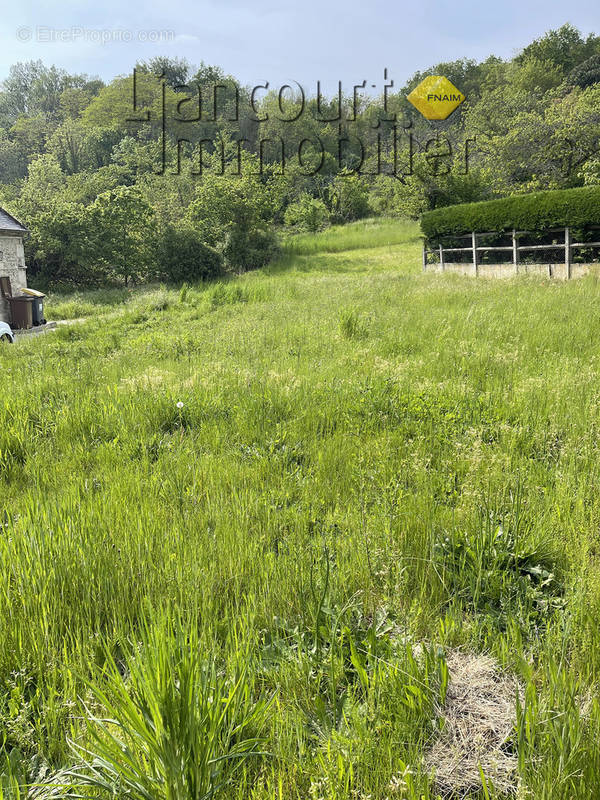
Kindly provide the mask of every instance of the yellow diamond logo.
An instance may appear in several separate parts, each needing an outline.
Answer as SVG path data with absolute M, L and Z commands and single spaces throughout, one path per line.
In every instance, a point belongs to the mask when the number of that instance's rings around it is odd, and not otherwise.
M 422 81 L 407 97 L 410 103 L 417 108 L 427 120 L 445 120 L 465 100 L 465 96 L 447 79 L 442 76 L 429 76 Z

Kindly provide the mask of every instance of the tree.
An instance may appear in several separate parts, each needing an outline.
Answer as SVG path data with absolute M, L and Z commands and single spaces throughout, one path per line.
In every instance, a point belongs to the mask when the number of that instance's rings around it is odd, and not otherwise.
M 2 85 L 2 92 L 0 96 L 0 118 L 13 123 L 20 114 L 33 114 L 40 113 L 52 115 L 59 115 L 61 95 L 68 88 L 82 87 L 89 83 L 86 75 L 71 75 L 65 71 L 54 66 L 47 67 L 39 60 L 17 63 L 11 67 L 8 76 Z
M 443 62 L 431 67 L 424 71 L 415 73 L 401 92 L 405 97 L 426 77 L 430 75 L 443 75 L 454 84 L 464 94 L 468 97 L 473 97 L 479 95 L 481 91 L 482 78 L 486 68 L 486 62 L 479 64 L 474 60 L 464 58 L 449 62 Z
M 102 264 L 114 275 L 123 280 L 126 286 L 131 279 L 136 280 L 144 278 L 151 269 L 154 247 L 152 220 L 153 215 L 151 207 L 144 201 L 139 190 L 134 187 L 117 187 L 119 188 L 101 193 L 87 211 L 90 227 L 93 232 L 91 239 L 93 250 L 92 260 L 97 264 Z
M 356 175 L 342 171 L 334 180 L 329 191 L 329 202 L 332 218 L 338 222 L 347 222 L 359 219 L 368 215 L 371 210 L 368 186 L 365 181 Z
M 510 79 L 511 85 L 516 89 L 534 93 L 543 93 L 560 85 L 563 79 L 563 72 L 560 66 L 549 60 L 541 60 L 536 57 L 532 56 L 520 62 L 512 72 Z
M 564 74 L 571 70 L 578 64 L 584 61 L 595 53 L 600 52 L 600 38 L 592 34 L 584 39 L 578 29 L 568 23 L 557 29 L 548 31 L 545 35 L 536 40 L 526 47 L 515 59 L 516 63 L 521 64 L 532 58 L 545 62 L 549 62 L 559 67 Z
M 27 160 L 26 156 L 16 142 L 11 140 L 1 128 L 0 130 L 0 183 L 13 183 L 25 177 L 27 170 Z
M 78 87 L 70 87 L 64 90 L 60 96 L 60 113 L 63 118 L 68 118 L 75 119 L 79 118 L 91 101 L 98 93 L 104 84 L 97 79 L 96 81 L 88 81 L 84 86 Z
M 33 267 L 74 280 L 157 277 L 192 280 L 213 270 L 215 251 L 228 270 L 241 271 L 265 264 L 276 250 L 275 225 L 284 224 L 315 231 L 332 220 L 342 223 L 373 213 L 417 216 L 426 208 L 532 190 L 600 182 L 600 39 L 567 25 L 541 36 L 511 60 L 491 56 L 481 63 L 466 58 L 442 63 L 414 75 L 403 90 L 388 96 L 387 108 L 365 94 L 359 98 L 359 118 L 353 119 L 353 98 L 285 96 L 281 110 L 277 92 L 261 92 L 258 101 L 259 123 L 250 109 L 248 91 L 220 67 L 201 63 L 196 71 L 184 60 L 159 56 L 138 65 L 135 109 L 132 76 L 118 77 L 109 84 L 32 61 L 14 65 L 0 88 L 0 183 L 3 197 L 33 229 L 27 245 Z M 468 97 L 458 112 L 437 123 L 428 122 L 409 104 L 404 95 L 428 74 L 444 74 Z M 397 112 L 396 141 L 387 115 Z M 162 138 L 163 96 L 166 103 L 166 139 Z M 213 120 L 214 87 L 217 83 L 217 117 Z M 281 140 L 285 145 L 285 170 L 281 156 Z M 234 174 L 241 157 L 242 176 Z M 234 120 L 238 94 L 240 117 Z
M 68 174 L 72 174 L 88 169 L 96 169 L 110 163 L 113 148 L 122 138 L 122 133 L 113 127 L 90 126 L 77 119 L 68 119 L 59 125 L 48 141 L 48 150 L 55 155 L 64 172 Z
M 68 202 L 61 198 L 57 198 L 54 203 L 36 215 L 35 220 L 26 219 L 32 230 L 32 237 L 25 242 L 27 258 L 32 274 L 36 274 L 41 281 L 49 285 L 81 286 L 100 285 L 108 279 L 108 273 L 97 263 L 90 259 L 92 252 L 90 244 L 91 230 L 85 207 L 79 203 Z
M 39 113 L 30 115 L 20 115 L 10 129 L 10 137 L 24 157 L 28 160 L 40 153 L 44 152 L 47 139 L 52 129 L 45 115 Z
M 240 176 L 207 173 L 198 184 L 195 195 L 187 211 L 187 218 L 205 243 L 220 250 L 223 255 L 226 266 L 235 271 L 241 272 L 262 266 L 270 260 L 276 250 L 276 239 L 271 221 L 273 216 L 274 205 L 269 181 L 251 171 L 258 172 L 258 161 L 250 156 L 244 158 Z
M 55 156 L 50 154 L 45 154 L 33 159 L 29 165 L 27 177 L 23 184 L 19 198 L 19 209 L 25 216 L 33 217 L 38 213 L 49 208 L 66 187 L 66 178 Z
M 101 127 L 113 127 L 141 139 L 158 138 L 162 125 L 162 84 L 158 77 L 145 71 L 136 75 L 136 109 L 133 104 L 133 75 L 117 78 L 100 90 L 83 112 L 82 119 L 86 124 Z M 175 120 L 179 96 L 167 85 L 165 93 L 165 115 L 167 120 Z M 177 132 L 171 124 L 169 133 L 174 136 Z M 150 115 L 149 120 L 144 122 L 147 111 Z
M 223 82 L 226 78 L 225 72 L 221 67 L 214 65 L 209 65 L 202 61 L 201 62 L 196 72 L 192 78 L 193 82 L 197 83 L 202 87 L 206 87 Z
M 139 64 L 138 69 L 158 76 L 163 75 L 166 82 L 172 89 L 176 90 L 180 87 L 184 86 L 188 81 L 191 68 L 190 65 L 186 59 L 172 58 L 164 56 L 157 56 Z
M 578 87 L 584 89 L 597 83 L 600 83 L 600 54 L 596 54 L 585 61 L 573 69 L 569 74 L 567 81 L 568 86 Z

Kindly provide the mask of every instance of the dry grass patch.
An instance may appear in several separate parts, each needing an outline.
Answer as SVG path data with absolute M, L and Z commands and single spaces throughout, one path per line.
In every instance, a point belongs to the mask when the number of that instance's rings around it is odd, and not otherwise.
M 498 792 L 515 793 L 517 786 L 517 758 L 510 745 L 516 721 L 515 698 L 521 689 L 516 678 L 501 670 L 497 663 L 487 656 L 454 650 L 448 653 L 449 684 L 444 706 L 438 710 L 443 722 L 443 728 L 438 738 L 426 755 L 427 768 L 434 771 L 437 790 L 447 797 L 464 797 L 482 788 L 481 771 Z

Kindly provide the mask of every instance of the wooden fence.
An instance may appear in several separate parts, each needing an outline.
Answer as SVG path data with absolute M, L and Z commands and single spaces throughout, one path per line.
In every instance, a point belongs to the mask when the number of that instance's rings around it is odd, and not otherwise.
M 543 264 L 522 264 L 521 254 L 527 252 L 560 250 L 564 252 L 564 263 L 561 259 L 560 265 L 564 264 L 563 277 L 569 279 L 573 277 L 573 251 L 579 248 L 600 247 L 600 242 L 573 242 L 570 228 L 559 229 L 564 236 L 564 242 L 550 244 L 520 245 L 519 238 L 533 233 L 528 231 L 512 231 L 512 245 L 502 246 L 482 246 L 478 242 L 485 237 L 498 236 L 499 232 L 489 233 L 472 233 L 461 236 L 453 236 L 454 239 L 469 238 L 470 246 L 445 248 L 441 244 L 435 249 L 428 249 L 425 240 L 423 246 L 423 269 L 427 270 L 431 266 L 440 270 L 460 268 L 465 273 L 467 265 L 471 266 L 471 274 L 478 276 L 484 266 L 488 272 L 493 269 L 502 270 L 504 274 L 517 274 L 522 271 L 530 271 L 526 268 L 534 267 L 537 271 L 546 270 L 549 277 L 553 276 L 558 262 Z M 492 252 L 510 252 L 513 260 L 496 264 L 481 264 L 480 254 Z M 446 262 L 446 254 L 456 254 L 459 253 L 468 253 L 468 262 Z M 433 264 L 429 263 L 429 256 L 434 256 Z M 558 230 L 550 230 L 545 233 L 556 233 Z

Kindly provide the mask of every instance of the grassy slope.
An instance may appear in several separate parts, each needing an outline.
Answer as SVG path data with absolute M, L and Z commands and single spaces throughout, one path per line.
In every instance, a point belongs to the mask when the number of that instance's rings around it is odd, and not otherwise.
M 275 693 L 269 748 L 273 754 L 239 776 L 226 796 L 253 797 L 386 798 L 406 765 L 414 771 L 405 796 L 436 796 L 419 767 L 422 748 L 432 734 L 429 700 L 409 701 L 410 685 L 426 683 L 426 675 L 407 678 L 405 639 L 490 651 L 528 684 L 528 701 L 515 743 L 521 757 L 521 777 L 535 798 L 592 797 L 600 769 L 595 743 L 600 717 L 595 701 L 582 712 L 583 699 L 598 677 L 599 546 L 600 286 L 591 278 L 566 285 L 534 280 L 484 281 L 421 274 L 417 230 L 409 224 L 360 225 L 297 240 L 279 264 L 229 283 L 190 289 L 182 304 L 178 291 L 121 292 L 51 300 L 48 316 L 96 317 L 0 351 L 0 736 L 27 756 L 39 751 L 55 766 L 69 761 L 64 735 L 82 735 L 73 705 L 93 664 L 102 664 L 102 644 L 117 653 L 141 623 L 172 603 L 189 616 L 198 611 L 204 646 L 229 665 L 243 639 L 252 654 L 250 677 L 255 693 Z M 344 635 L 365 652 L 374 642 L 364 681 L 348 653 Z M 399 665 L 397 671 L 380 671 L 381 663 Z

